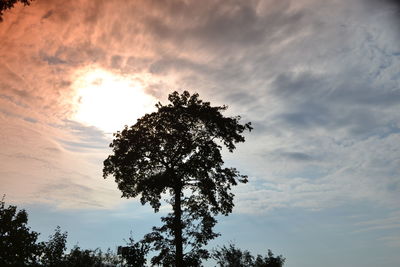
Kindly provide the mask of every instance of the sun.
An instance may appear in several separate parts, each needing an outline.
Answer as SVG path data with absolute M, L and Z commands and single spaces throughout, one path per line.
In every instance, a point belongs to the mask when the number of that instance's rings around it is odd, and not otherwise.
M 112 133 L 123 129 L 124 125 L 131 125 L 135 123 L 137 119 L 147 113 L 155 110 L 154 106 L 157 101 L 157 99 L 150 95 L 145 93 L 142 81 L 136 77 L 131 77 L 115 73 L 99 68 L 91 68 L 79 72 L 73 86 L 75 93 L 75 106 L 76 110 L 73 116 L 73 119 L 86 125 L 94 126 L 106 133 Z

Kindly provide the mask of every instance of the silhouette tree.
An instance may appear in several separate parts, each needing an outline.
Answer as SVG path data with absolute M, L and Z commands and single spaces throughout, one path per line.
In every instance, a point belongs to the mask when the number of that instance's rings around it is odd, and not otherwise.
M 0 266 L 17 266 L 36 265 L 40 254 L 40 248 L 36 242 L 39 234 L 33 231 L 27 226 L 28 216 L 27 212 L 24 210 L 20 210 L 17 212 L 17 206 L 11 206 L 5 207 L 4 196 L 0 202 Z
M 66 249 L 67 236 L 67 232 L 62 233 L 60 228 L 58 225 L 55 230 L 54 234 L 49 237 L 49 241 L 40 243 L 42 247 L 42 254 L 41 261 L 44 266 L 54 267 L 61 266 L 65 266 L 65 257 L 64 253 Z
M 146 266 L 146 257 L 149 251 L 149 246 L 147 243 L 143 242 L 135 242 L 133 238 L 131 236 L 128 241 L 126 246 L 120 246 L 119 245 L 117 254 L 121 255 L 123 261 L 123 265 L 129 267 L 142 267 Z
M 3 11 L 13 8 L 16 3 L 19 2 L 25 5 L 25 6 L 30 4 L 33 1 L 31 0 L 0 0 L 0 23 L 2 20 Z
M 281 255 L 275 256 L 269 249 L 266 256 L 257 255 L 257 257 L 252 256 L 250 252 L 246 250 L 242 251 L 241 249 L 237 248 L 232 244 L 230 244 L 229 247 L 224 246 L 221 248 L 214 250 L 212 257 L 216 260 L 219 267 L 282 267 L 286 259 Z
M 254 267 L 281 267 L 283 266 L 286 259 L 281 255 L 277 256 L 273 256 L 275 255 L 270 251 L 269 249 L 266 256 L 257 255 L 257 259 L 256 257 L 254 264 Z
M 240 249 L 235 247 L 235 245 L 231 244 L 230 243 L 229 247 L 224 246 L 220 249 L 214 250 L 213 257 L 216 260 L 220 267 L 246 267 L 253 266 L 254 262 L 254 257 L 253 257 L 248 250 L 243 251 Z
M 91 250 L 89 249 L 82 249 L 78 246 L 73 247 L 70 252 L 65 258 L 65 265 L 63 266 L 83 266 L 87 267 L 104 266 L 116 266 L 116 264 L 111 264 L 104 262 L 103 261 L 103 256 L 100 249 Z
M 119 265 L 121 261 L 120 257 L 109 248 L 104 253 L 100 250 L 98 253 L 102 261 L 102 265 L 110 267 L 115 266 L 119 266 Z
M 142 204 L 149 203 L 156 213 L 160 210 L 162 196 L 170 196 L 164 200 L 172 206 L 172 212 L 162 219 L 163 227 L 153 227 L 153 232 L 146 236 L 145 240 L 152 243 L 154 249 L 159 250 L 160 254 L 152 259 L 153 263 L 179 267 L 190 266 L 189 262 L 210 256 L 201 247 L 219 234 L 213 233 L 213 227 L 216 223 L 215 215 L 220 214 L 227 215 L 232 212 L 234 195 L 229 190 L 239 182 L 247 183 L 247 176 L 242 175 L 234 168 L 224 168 L 221 153 L 222 145 L 232 153 L 237 143 L 246 141 L 242 132 L 252 129 L 250 123 L 240 124 L 240 117 L 223 117 L 222 113 L 228 106 L 211 106 L 209 102 L 203 102 L 197 94 L 190 95 L 186 90 L 181 94 L 174 92 L 167 97 L 171 103 L 167 105 L 156 104 L 157 111 L 139 118 L 136 124 L 115 134 L 115 138 L 110 145 L 114 152 L 104 161 L 103 178 L 113 175 L 123 197 L 129 198 L 139 196 Z M 184 246 L 193 248 L 190 252 L 184 255 Z

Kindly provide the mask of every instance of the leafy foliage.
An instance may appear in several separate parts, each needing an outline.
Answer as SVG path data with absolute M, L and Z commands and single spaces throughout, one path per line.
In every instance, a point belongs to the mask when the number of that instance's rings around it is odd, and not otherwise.
M 257 258 L 255 259 L 254 266 L 257 267 L 281 267 L 283 266 L 286 259 L 281 255 L 275 257 L 271 250 L 268 250 L 267 255 L 265 256 L 257 255 Z
M 149 251 L 149 245 L 145 242 L 135 242 L 133 238 L 131 236 L 127 245 L 128 246 L 122 246 L 118 247 L 118 254 L 121 255 L 125 266 L 140 267 L 146 266 L 146 257 Z
M 106 266 L 117 266 L 122 260 L 113 252 L 109 249 L 104 253 L 98 248 L 93 250 L 89 249 L 83 249 L 76 245 L 72 248 L 68 254 L 65 254 L 66 248 L 67 236 L 67 232 L 62 233 L 60 227 L 57 227 L 54 234 L 49 237 L 49 242 L 41 242 L 42 249 L 41 266 L 52 267 L 59 267 L 66 266 L 64 267 L 75 266 L 89 267 Z
M 102 266 L 102 255 L 100 250 L 98 249 L 94 250 L 84 249 L 82 250 L 79 246 L 75 246 L 66 257 L 64 266 L 85 266 L 89 267 Z
M 241 174 L 234 168 L 224 168 L 221 154 L 222 144 L 232 153 L 235 148 L 235 143 L 244 142 L 243 132 L 252 128 L 250 123 L 240 124 L 240 117 L 223 117 L 222 112 L 226 110 L 226 106 L 211 106 L 209 102 L 203 102 L 197 94 L 190 95 L 186 90 L 181 94 L 175 92 L 169 95 L 170 105 L 156 104 L 158 110 L 139 119 L 136 124 L 115 134 L 115 138 L 110 145 L 114 152 L 104 162 L 103 174 L 105 178 L 112 174 L 124 198 L 139 197 L 142 204 L 149 203 L 157 213 L 161 205 L 162 196 L 170 196 L 165 200 L 173 207 L 173 212 L 162 218 L 163 227 L 153 227 L 153 231 L 144 238 L 153 244 L 153 249 L 161 251 L 159 255 L 153 258 L 153 262 L 170 266 L 174 266 L 171 257 L 175 255 L 175 266 L 183 266 L 183 258 L 206 258 L 210 255 L 200 248 L 217 236 L 212 230 L 217 221 L 213 217 L 218 214 L 227 215 L 232 212 L 234 195 L 229 190 L 239 182 L 247 183 L 247 177 Z M 184 257 L 183 246 L 191 250 Z
M 33 231 L 27 226 L 28 216 L 27 212 L 24 210 L 17 211 L 17 206 L 11 206 L 5 207 L 4 196 L 0 203 L 0 266 L 19 266 L 34 265 L 37 263 L 40 252 L 40 247 L 36 242 L 39 234 L 37 232 Z
M 73 247 L 70 252 L 66 253 L 67 232 L 62 232 L 58 226 L 47 242 L 36 243 L 38 233 L 31 231 L 27 225 L 28 216 L 25 210 L 18 211 L 14 205 L 5 208 L 4 197 L 0 202 L 0 266 L 22 266 L 49 267 L 54 266 L 61 267 L 78 266 L 82 267 L 121 266 L 145 267 L 151 243 L 160 253 L 152 259 L 152 265 L 171 266 L 176 266 L 175 256 L 173 252 L 174 240 L 166 238 L 163 234 L 173 232 L 172 226 L 174 219 L 172 213 L 162 219 L 164 223 L 163 227 L 153 229 L 153 232 L 145 236 L 144 240 L 135 242 L 131 236 L 125 247 L 119 247 L 118 256 L 110 248 L 104 253 L 99 249 L 82 249 L 78 246 Z M 205 216 L 201 211 L 205 209 L 197 207 L 195 216 L 184 217 L 183 222 L 185 226 L 185 244 L 193 248 L 183 256 L 183 266 L 190 267 L 200 267 L 202 259 L 211 257 L 215 259 L 220 267 L 282 267 L 286 259 L 282 256 L 275 256 L 269 249 L 266 256 L 258 255 L 254 257 L 246 250 L 242 251 L 231 244 L 229 247 L 224 246 L 213 251 L 212 255 L 195 242 L 204 243 L 203 239 L 208 239 L 208 230 L 212 231 L 212 227 L 216 222 L 214 218 Z M 190 221 L 186 218 L 206 220 L 201 223 Z
M 217 265 L 218 263 L 220 267 L 239 267 L 252 266 L 254 260 L 252 256 L 248 250 L 242 251 L 241 249 L 237 248 L 232 244 L 230 244 L 228 248 L 224 246 L 218 250 L 215 250 L 213 254 L 213 258 L 217 260 Z
M 119 265 L 121 262 L 121 260 L 119 256 L 113 251 L 109 248 L 108 248 L 106 252 L 103 253 L 100 249 L 98 253 L 98 254 L 102 260 L 102 264 L 109 267 L 115 266 L 119 266 Z
M 54 234 L 49 237 L 49 242 L 41 242 L 42 250 L 42 254 L 41 261 L 44 266 L 54 267 L 63 265 L 65 261 L 65 257 L 64 253 L 66 249 L 67 236 L 67 232 L 61 233 L 61 229 L 58 225 Z
M 62 232 L 60 227 L 56 228 L 54 234 L 49 236 L 49 241 L 37 243 L 38 233 L 33 231 L 27 226 L 28 216 L 27 212 L 24 210 L 17 211 L 17 206 L 11 206 L 5 207 L 4 196 L 0 203 L 0 266 L 16 266 L 20 267 L 25 266 L 61 267 L 78 266 L 86 267 L 105 266 L 120 266 L 121 258 L 109 249 L 104 253 L 99 249 L 92 250 L 86 249 L 82 249 L 76 245 L 67 255 L 66 252 L 67 232 Z
M 198 207 L 194 205 L 197 209 L 191 212 L 187 211 L 188 207 L 185 207 L 182 218 L 183 232 L 183 242 L 186 248 L 190 248 L 189 252 L 185 254 L 183 260 L 184 266 L 200 266 L 201 262 L 201 259 L 206 259 L 210 256 L 207 250 L 201 248 L 207 244 L 209 240 L 219 236 L 219 234 L 214 233 L 212 229 L 217 222 L 206 209 L 206 207 Z M 144 241 L 153 245 L 153 250 L 160 251 L 159 255 L 152 259 L 152 265 L 175 266 L 174 249 L 174 217 L 171 213 L 161 219 L 164 225 L 160 227 L 153 227 L 153 231 L 145 236 Z
M 257 255 L 257 257 L 252 256 L 250 252 L 246 250 L 242 251 L 241 249 L 237 248 L 232 244 L 230 244 L 229 247 L 224 246 L 214 251 L 212 256 L 216 260 L 219 267 L 281 267 L 284 265 L 285 259 L 282 255 L 275 256 L 269 249 L 266 256 Z
M 15 4 L 19 2 L 25 5 L 25 6 L 30 4 L 33 1 L 31 0 L 0 0 L 0 23 L 2 20 L 3 11 L 13 8 Z

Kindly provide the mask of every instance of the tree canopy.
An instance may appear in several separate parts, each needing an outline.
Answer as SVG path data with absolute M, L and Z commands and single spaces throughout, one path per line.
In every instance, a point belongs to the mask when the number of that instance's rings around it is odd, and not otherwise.
M 36 263 L 37 259 L 40 255 L 40 248 L 36 243 L 39 234 L 35 231 L 31 231 L 27 225 L 28 215 L 25 210 L 21 210 L 17 211 L 17 206 L 11 206 L 5 207 L 4 196 L 0 203 L 0 266 L 19 266 L 32 265 Z
M 282 255 L 276 256 L 269 249 L 266 256 L 258 255 L 255 257 L 248 251 L 237 248 L 232 243 L 228 247 L 224 246 L 218 249 L 214 250 L 213 254 L 213 258 L 216 260 L 219 267 L 282 267 L 284 264 L 286 259 Z
M 216 222 L 215 215 L 220 214 L 227 215 L 232 212 L 234 194 L 229 190 L 240 182 L 247 183 L 247 176 L 241 174 L 234 168 L 224 167 L 221 151 L 224 145 L 230 153 L 236 148 L 236 144 L 245 141 L 243 132 L 252 128 L 250 123 L 240 124 L 240 116 L 232 117 L 226 117 L 221 113 L 226 110 L 228 106 L 213 106 L 208 102 L 202 102 L 198 94 L 182 93 L 174 92 L 168 96 L 169 105 L 156 104 L 157 111 L 143 116 L 131 127 L 126 126 L 122 131 L 116 133 L 114 139 L 110 145 L 114 152 L 104 161 L 103 174 L 105 178 L 112 174 L 122 193 L 122 197 L 130 198 L 139 197 L 142 204 L 149 203 L 157 213 L 161 205 L 163 196 L 170 196 L 164 200 L 172 206 L 172 212 L 162 218 L 163 227 L 153 227 L 153 232 L 146 236 L 146 240 L 153 243 L 155 250 L 159 250 L 160 254 L 153 258 L 153 263 L 175 266 L 188 266 L 189 262 L 209 257 L 208 252 L 200 248 L 210 240 L 219 235 L 212 230 Z M 189 252 L 184 255 L 183 246 L 192 248 Z
M 67 232 L 61 233 L 61 227 L 57 226 L 53 235 L 49 236 L 49 241 L 40 243 L 42 248 L 42 252 L 41 261 L 44 266 L 54 267 L 59 266 L 65 266 L 65 257 L 64 253 L 66 249 L 67 236 L 68 236 Z

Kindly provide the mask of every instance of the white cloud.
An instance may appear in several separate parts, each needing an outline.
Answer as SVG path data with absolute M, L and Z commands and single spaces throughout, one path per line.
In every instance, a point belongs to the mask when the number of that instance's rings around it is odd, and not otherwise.
M 101 137 L 96 144 L 88 142 L 89 137 L 100 138 L 94 129 L 82 128 L 79 134 L 73 126 L 63 125 L 63 120 L 70 117 L 72 73 L 76 68 L 96 64 L 112 71 L 149 77 L 146 90 L 162 100 L 171 89 L 189 89 L 198 91 L 203 98 L 213 103 L 230 105 L 229 114 L 241 114 L 245 121 L 254 121 L 255 129 L 235 155 L 227 155 L 227 162 L 258 180 L 239 190 L 238 205 L 266 210 L 276 207 L 298 207 L 310 209 L 321 209 L 344 204 L 348 201 L 367 200 L 395 207 L 400 186 L 398 180 L 399 121 L 397 107 L 400 103 L 398 34 L 392 23 L 393 11 L 387 8 L 372 8 L 362 0 L 350 2 L 343 1 L 282 1 L 278 4 L 272 1 L 226 2 L 212 1 L 208 4 L 183 4 L 178 1 L 125 3 L 118 5 L 108 2 L 77 1 L 73 3 L 62 1 L 37 1 L 23 11 L 6 15 L 1 30 L 0 68 L 3 124 L 14 129 L 5 136 L 14 136 L 13 132 L 34 130 L 31 135 L 11 137 L 12 142 L 23 139 L 23 146 L 11 146 L 5 141 L 4 157 L 24 155 L 22 162 L 31 168 L 41 169 L 46 163 L 59 173 L 53 175 L 59 184 L 75 166 L 81 166 L 72 183 L 92 189 L 101 170 L 101 157 L 107 156 L 106 150 L 91 148 L 109 142 Z M 22 176 L 21 171 L 15 172 L 9 165 L 4 167 L 10 177 Z M 52 122 L 62 126 L 57 130 L 43 125 Z M 26 154 L 26 149 L 33 152 L 30 158 Z M 39 172 L 32 177 L 46 176 Z

